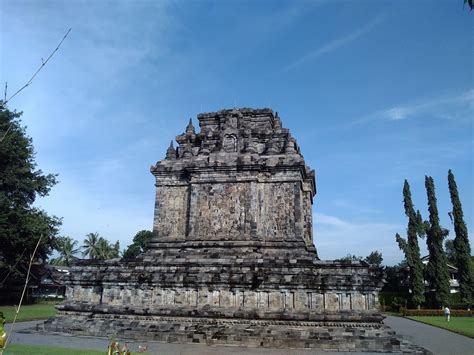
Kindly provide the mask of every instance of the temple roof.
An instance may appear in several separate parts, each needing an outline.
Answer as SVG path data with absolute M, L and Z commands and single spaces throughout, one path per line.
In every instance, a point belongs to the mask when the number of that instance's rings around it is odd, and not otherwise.
M 200 132 L 195 131 L 191 118 L 184 132 L 176 137 L 178 145 L 173 155 L 173 144 L 168 149 L 165 160 L 190 159 L 218 153 L 234 153 L 246 155 L 258 154 L 263 156 L 274 155 L 290 155 L 298 161 L 298 156 L 302 158 L 299 146 L 287 129 L 282 127 L 282 123 L 278 115 L 270 109 L 258 109 L 242 108 L 240 109 L 229 109 L 216 112 L 198 114 Z M 166 162 L 157 162 L 157 166 Z
M 305 163 L 300 148 L 288 129 L 283 127 L 282 122 L 277 112 L 267 108 L 261 109 L 242 108 L 238 109 L 233 108 L 215 112 L 201 113 L 197 115 L 200 131 L 196 131 L 191 118 L 182 134 L 175 137 L 178 147 L 174 147 L 172 141 L 166 152 L 165 158 L 151 167 L 151 172 L 156 176 L 165 174 L 206 169 L 219 170 L 256 170 L 274 172 L 278 170 L 299 170 L 303 180 L 310 181 L 315 191 L 315 174 Z

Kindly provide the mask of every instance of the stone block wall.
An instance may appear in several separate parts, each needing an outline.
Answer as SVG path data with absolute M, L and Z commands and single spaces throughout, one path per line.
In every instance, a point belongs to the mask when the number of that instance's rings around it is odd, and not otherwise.
M 377 313 L 378 299 L 377 293 L 381 284 L 377 274 L 360 262 L 342 263 L 292 259 L 283 260 L 279 263 L 263 254 L 259 258 L 252 255 L 242 255 L 240 259 L 230 259 L 221 254 L 221 259 L 206 258 L 196 259 L 194 255 L 188 256 L 184 250 L 169 248 L 161 263 L 147 261 L 125 262 L 114 261 L 78 266 L 72 267 L 67 290 L 67 301 L 63 306 L 65 310 L 78 310 L 77 305 L 84 310 L 101 312 L 105 309 L 132 314 L 167 315 L 184 316 L 190 314 L 197 316 L 231 317 L 253 319 L 257 313 L 261 319 L 319 319 L 329 314 L 331 319 L 361 319 L 367 316 L 373 317 Z M 252 263 L 256 259 L 258 267 Z
M 136 288 L 129 285 L 117 285 L 101 288 L 86 287 L 78 285 L 68 288 L 67 298 L 69 302 L 79 302 L 91 305 L 107 305 L 128 307 L 145 308 L 152 314 L 155 307 L 158 313 L 164 308 L 194 307 L 196 310 L 211 307 L 227 309 L 239 309 L 273 311 L 277 310 L 282 312 L 290 310 L 311 311 L 311 310 L 324 311 L 353 310 L 357 311 L 376 310 L 378 301 L 376 293 L 366 293 L 352 292 L 338 293 L 330 292 L 326 293 L 310 292 L 306 290 L 253 291 L 243 290 L 216 290 L 203 288 L 197 289 L 175 288 Z
M 202 178 L 197 182 L 189 182 L 175 181 L 173 186 L 169 178 L 162 182 L 158 177 L 155 207 L 154 229 L 157 240 L 246 240 L 250 239 L 266 241 L 276 240 L 302 239 L 312 244 L 312 221 L 310 192 L 303 190 L 299 176 L 295 176 L 292 180 L 280 181 L 276 178 L 272 179 L 265 176 L 262 183 L 261 173 L 248 176 L 247 180 L 235 182 L 231 181 L 213 182 Z
M 291 240 L 302 240 L 314 249 L 312 237 L 312 199 L 316 192 L 314 172 L 307 167 L 296 143 L 287 129 L 282 128 L 280 118 L 270 110 L 257 110 L 243 109 L 224 111 L 212 114 L 198 115 L 202 132 L 197 133 L 190 121 L 184 133 L 176 137 L 179 147 L 175 150 L 171 144 L 164 159 L 151 168 L 156 180 L 157 191 L 156 195 L 154 225 L 155 242 L 167 240 Z

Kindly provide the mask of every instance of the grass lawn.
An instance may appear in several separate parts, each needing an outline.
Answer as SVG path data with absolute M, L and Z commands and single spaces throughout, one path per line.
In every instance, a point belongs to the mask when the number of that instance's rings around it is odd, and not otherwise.
M 8 349 L 4 352 L 4 355 L 28 355 L 32 354 L 39 355 L 60 355 L 64 354 L 71 355 L 90 355 L 98 354 L 105 355 L 108 349 L 104 349 L 104 351 L 90 350 L 81 350 L 55 347 L 35 345 L 28 345 L 12 344 L 8 345 Z
M 401 314 L 399 312 L 385 311 L 386 312 L 382 312 L 386 315 L 395 316 L 399 316 L 400 318 Z
M 443 316 L 411 316 L 407 318 L 428 324 L 451 331 L 457 333 L 465 335 L 474 338 L 474 317 L 451 317 L 448 323 Z
M 30 320 L 45 319 L 54 316 L 56 313 L 55 304 L 34 304 L 32 305 L 24 305 L 22 306 L 18 315 L 17 321 L 25 321 Z M 3 312 L 7 323 L 12 322 L 15 314 L 15 306 L 0 306 L 0 312 Z

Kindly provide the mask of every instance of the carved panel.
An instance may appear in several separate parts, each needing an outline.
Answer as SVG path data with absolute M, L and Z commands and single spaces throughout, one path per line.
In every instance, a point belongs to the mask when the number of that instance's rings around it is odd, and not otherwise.
M 237 150 L 237 140 L 236 136 L 232 134 L 233 135 L 225 135 L 223 141 L 223 150 L 226 152 L 236 152 Z
M 279 240 L 287 238 L 294 238 L 296 234 L 295 213 L 294 183 L 267 183 L 258 185 L 258 196 L 259 202 L 258 217 L 257 221 L 259 230 L 258 234 L 267 240 Z
M 246 183 L 239 183 L 235 184 L 227 183 L 217 183 L 215 184 L 196 184 L 192 186 L 191 205 L 191 215 L 189 225 L 190 235 L 195 238 L 209 239 L 223 237 L 228 237 L 232 236 L 236 238 L 248 237 L 250 234 L 250 224 L 247 222 L 252 212 L 247 208 L 250 197 L 250 184 Z
M 154 232 L 160 238 L 184 239 L 186 232 L 186 221 L 188 197 L 188 186 L 161 186 L 157 188 L 155 206 Z

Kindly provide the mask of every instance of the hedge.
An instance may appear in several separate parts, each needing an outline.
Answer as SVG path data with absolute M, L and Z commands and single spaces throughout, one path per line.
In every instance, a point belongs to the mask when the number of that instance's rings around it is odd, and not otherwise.
M 406 304 L 406 294 L 402 292 L 384 291 L 379 292 L 379 301 L 382 311 L 386 311 L 399 312 L 400 308 Z
M 442 309 L 406 309 L 402 307 L 399 312 L 404 316 L 444 316 L 444 314 Z M 463 317 L 472 317 L 473 315 L 473 311 L 471 310 L 454 310 L 450 309 L 450 315 L 456 317 L 456 316 Z

